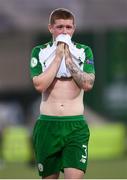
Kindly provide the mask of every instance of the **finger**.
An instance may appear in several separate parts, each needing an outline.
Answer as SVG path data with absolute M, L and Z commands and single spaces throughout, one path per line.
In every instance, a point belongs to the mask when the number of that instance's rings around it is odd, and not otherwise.
M 67 44 L 65 47 L 65 50 L 68 54 L 69 52 L 69 46 Z
M 62 42 L 58 42 L 57 45 L 60 46 L 64 46 L 66 44 Z
M 66 45 L 67 49 L 69 49 L 69 45 L 67 43 Z
M 66 43 L 65 45 L 65 49 L 69 49 L 69 47 Z

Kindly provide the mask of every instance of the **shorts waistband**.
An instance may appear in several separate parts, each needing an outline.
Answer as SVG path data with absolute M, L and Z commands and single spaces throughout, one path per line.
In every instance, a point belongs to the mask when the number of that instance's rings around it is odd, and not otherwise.
M 84 121 L 85 120 L 85 116 L 84 115 L 80 115 L 68 116 L 53 116 L 42 114 L 40 116 L 39 114 L 38 120 L 51 121 L 82 121 L 83 120 Z

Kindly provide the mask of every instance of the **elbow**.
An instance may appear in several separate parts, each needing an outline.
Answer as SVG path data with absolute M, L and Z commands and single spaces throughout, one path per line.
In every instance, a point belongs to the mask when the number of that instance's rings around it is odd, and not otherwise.
M 85 92 L 90 91 L 93 87 L 95 79 L 95 75 L 93 74 L 89 74 L 86 81 L 84 81 L 83 86 L 83 88 Z
M 46 88 L 43 84 L 37 84 L 39 85 L 34 85 L 36 90 L 41 93 L 43 93 L 47 90 L 47 86 Z
M 83 87 L 84 91 L 86 92 L 90 91 L 93 87 L 93 85 L 88 83 L 89 84 L 84 84 Z
M 36 85 L 35 84 L 35 88 L 38 92 L 42 93 L 46 91 L 45 90 L 42 86 Z
M 37 78 L 35 78 L 37 77 L 33 78 L 33 83 L 35 88 L 38 92 L 42 93 L 46 91 L 46 89 L 43 85 L 42 83 L 38 82 Z

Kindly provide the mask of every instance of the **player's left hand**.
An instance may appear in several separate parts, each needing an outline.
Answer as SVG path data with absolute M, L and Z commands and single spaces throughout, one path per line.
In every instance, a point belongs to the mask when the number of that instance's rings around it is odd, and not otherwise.
M 72 62 L 71 54 L 69 48 L 69 47 L 66 43 L 65 48 L 65 52 L 64 50 L 65 56 L 65 60 L 67 65 L 69 62 Z

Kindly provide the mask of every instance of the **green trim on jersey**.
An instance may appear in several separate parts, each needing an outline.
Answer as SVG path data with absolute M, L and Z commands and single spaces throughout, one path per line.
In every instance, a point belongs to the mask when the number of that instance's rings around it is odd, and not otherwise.
M 85 58 L 83 66 L 83 71 L 87 73 L 94 73 L 95 75 L 94 63 L 93 59 L 93 55 L 92 51 L 90 47 L 83 44 L 77 43 L 75 43 L 76 47 L 80 49 L 83 48 L 85 53 Z

